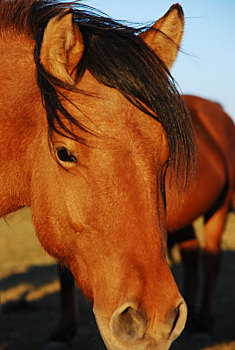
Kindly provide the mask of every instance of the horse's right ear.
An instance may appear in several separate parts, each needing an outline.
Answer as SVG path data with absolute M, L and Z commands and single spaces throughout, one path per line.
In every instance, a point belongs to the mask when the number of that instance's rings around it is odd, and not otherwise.
M 74 85 L 74 81 L 72 75 L 76 67 L 82 56 L 84 49 L 82 36 L 77 25 L 73 22 L 73 14 L 71 10 L 66 10 L 65 12 L 51 19 L 47 25 L 44 32 L 40 53 L 40 62 L 49 73 L 60 80 L 70 85 Z

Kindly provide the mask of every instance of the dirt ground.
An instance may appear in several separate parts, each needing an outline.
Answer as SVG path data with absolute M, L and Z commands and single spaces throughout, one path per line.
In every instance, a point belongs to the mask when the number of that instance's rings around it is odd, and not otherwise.
M 59 303 L 57 273 L 56 263 L 43 251 L 38 242 L 30 218 L 30 212 L 27 208 L 0 220 L 0 290 L 1 302 L 0 325 L 0 350 L 40 350 L 54 327 L 58 316 Z M 222 240 L 223 252 L 222 261 L 215 301 L 215 308 L 214 343 L 209 345 L 201 339 L 195 343 L 184 334 L 173 344 L 171 350 L 197 350 L 201 349 L 214 350 L 235 350 L 235 215 L 231 214 Z M 104 346 L 95 325 L 92 313 L 87 302 L 81 299 L 81 295 L 77 291 L 78 331 L 73 344 L 73 350 L 105 350 Z M 172 268 L 173 273 L 180 287 L 182 283 L 182 267 L 176 249 L 175 254 L 176 263 Z M 203 244 L 201 233 L 201 221 L 196 224 L 201 242 Z

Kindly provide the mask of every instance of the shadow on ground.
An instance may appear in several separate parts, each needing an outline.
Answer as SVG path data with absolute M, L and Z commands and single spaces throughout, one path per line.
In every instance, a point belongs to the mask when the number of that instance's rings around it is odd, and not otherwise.
M 33 266 L 29 268 L 25 271 L 21 273 L 15 273 L 8 276 L 0 281 L 0 289 L 1 291 L 16 287 L 17 285 L 29 283 L 32 284 L 36 288 L 45 285 L 54 281 L 57 279 L 57 266 L 55 265 L 45 265 L 41 266 Z

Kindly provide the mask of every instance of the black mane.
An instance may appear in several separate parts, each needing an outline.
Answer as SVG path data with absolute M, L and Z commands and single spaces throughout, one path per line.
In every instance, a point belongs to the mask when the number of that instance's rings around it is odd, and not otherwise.
M 92 11 L 89 7 L 82 5 L 78 2 L 64 3 L 53 0 L 0 0 L 0 17 L 2 29 L 12 28 L 19 32 L 25 32 L 35 39 L 35 60 L 37 68 L 38 80 L 47 113 L 49 129 L 57 131 L 55 125 L 55 119 L 68 136 L 76 138 L 65 126 L 58 112 L 77 126 L 86 131 L 84 127 L 69 114 L 63 107 L 58 96 L 56 84 L 68 89 L 74 89 L 57 80 L 44 70 L 40 62 L 40 49 L 43 32 L 47 24 L 51 18 L 63 12 L 65 8 L 74 10 L 74 21 L 78 24 L 83 37 L 85 47 L 83 56 L 77 67 L 77 82 L 81 78 L 86 68 L 101 83 L 118 90 L 132 103 L 148 115 L 161 123 L 165 131 L 169 147 L 169 165 L 176 170 L 176 178 L 184 171 L 185 182 L 190 170 L 194 167 L 195 150 L 194 135 L 190 117 L 186 107 L 176 87 L 173 79 L 166 67 L 158 57 L 137 35 L 140 30 L 115 21 L 108 17 Z

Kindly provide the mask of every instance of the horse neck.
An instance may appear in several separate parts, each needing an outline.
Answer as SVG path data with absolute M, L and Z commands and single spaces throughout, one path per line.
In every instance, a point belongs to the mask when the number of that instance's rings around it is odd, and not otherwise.
M 21 207 L 30 205 L 30 184 L 33 158 L 36 151 L 37 137 L 39 130 L 39 120 L 40 110 L 43 115 L 40 93 L 36 83 L 35 66 L 33 58 L 33 49 L 34 45 L 33 41 L 22 35 L 17 37 L 14 33 L 8 33 L 0 37 L 0 55 L 1 59 L 0 74 L 0 79 L 1 83 L 0 90 L 0 216 L 4 215 Z

